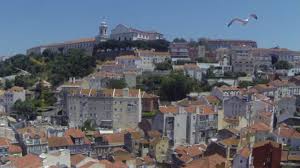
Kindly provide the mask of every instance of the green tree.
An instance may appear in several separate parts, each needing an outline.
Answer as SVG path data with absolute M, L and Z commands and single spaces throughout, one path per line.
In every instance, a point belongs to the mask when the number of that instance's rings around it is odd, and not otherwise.
M 13 109 L 15 110 L 16 114 L 23 116 L 24 116 L 28 119 L 34 115 L 35 115 L 36 109 L 38 108 L 36 108 L 34 100 L 24 100 L 26 101 L 17 100 L 14 104 Z
M 8 89 L 14 86 L 14 81 L 10 80 L 5 80 L 5 89 Z
M 95 126 L 92 122 L 91 120 L 86 120 L 83 125 L 81 129 L 83 131 L 95 131 L 96 130 Z
M 249 86 L 254 86 L 254 83 L 249 81 L 242 81 L 240 82 L 239 83 L 239 87 L 242 88 L 247 88 Z
M 183 42 L 188 42 L 183 38 L 176 38 L 172 41 L 176 43 Z
M 121 89 L 126 87 L 127 85 L 125 80 L 123 79 L 111 79 L 110 81 L 109 79 L 108 86 L 106 87 L 116 89 Z
M 280 70 L 281 69 L 291 69 L 293 67 L 292 64 L 289 63 L 289 62 L 281 60 L 282 61 L 277 61 L 279 62 L 275 63 L 275 68 Z
M 34 85 L 36 81 L 36 78 L 32 77 L 34 76 L 28 75 L 20 75 L 16 76 L 16 77 L 14 82 L 16 87 L 17 86 L 24 87 L 26 89 Z
M 199 91 L 200 89 L 199 85 L 194 79 L 187 77 L 181 72 L 172 72 L 171 74 L 167 76 L 162 78 L 161 86 L 160 89 L 159 93 L 162 100 L 166 100 L 171 101 L 179 100 L 185 98 L 187 94 L 193 91 Z
M 155 69 L 156 70 L 172 70 L 172 67 L 171 60 L 167 60 L 167 61 L 155 64 L 157 65 L 154 66 L 156 66 Z

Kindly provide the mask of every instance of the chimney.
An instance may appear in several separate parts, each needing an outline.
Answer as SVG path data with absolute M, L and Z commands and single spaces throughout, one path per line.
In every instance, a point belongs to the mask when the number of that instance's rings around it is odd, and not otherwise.
M 123 97 L 129 97 L 129 88 L 124 88 L 123 91 Z

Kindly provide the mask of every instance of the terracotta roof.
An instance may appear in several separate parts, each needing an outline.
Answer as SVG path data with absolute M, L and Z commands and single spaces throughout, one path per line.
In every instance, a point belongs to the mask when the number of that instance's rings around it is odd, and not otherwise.
M 257 122 L 253 124 L 250 126 L 250 129 L 256 132 L 258 132 L 262 131 L 263 132 L 270 131 L 270 127 L 264 123 L 260 122 Z
M 0 137 L 0 147 L 8 147 L 10 144 L 10 140 L 6 138 Z
M 239 152 L 239 154 L 245 158 L 248 158 L 250 156 L 251 152 L 249 148 L 247 147 L 243 147 Z
M 240 89 L 236 87 L 223 85 L 224 86 L 218 87 L 219 90 L 224 91 L 232 91 L 230 90 L 236 91 L 240 91 Z
M 174 106 L 160 106 L 159 109 L 161 113 L 174 113 L 178 112 L 178 108 Z
M 236 147 L 239 143 L 239 139 L 232 137 L 219 141 L 221 143 L 228 146 L 236 145 Z
M 113 134 L 109 134 L 103 135 L 103 139 L 109 143 L 110 144 L 124 144 L 124 134 L 122 133 L 115 133 Z
M 85 155 L 79 154 L 75 154 L 77 155 L 71 155 L 71 165 L 74 166 L 75 166 L 87 157 L 83 156 Z
M 21 147 L 17 145 L 11 145 L 13 144 L 9 145 L 8 152 L 11 154 L 22 153 L 22 148 Z
M 73 128 L 69 128 L 64 134 L 66 136 L 70 136 L 74 138 L 81 138 L 85 137 L 84 131 L 83 133 L 80 129 Z
M 227 160 L 223 157 L 217 154 L 212 155 L 208 156 L 207 156 L 201 159 L 195 160 L 187 164 L 186 164 L 185 168 L 215 168 L 219 165 L 228 163 L 227 162 Z
M 71 145 L 74 143 L 70 144 L 69 142 L 67 138 L 68 137 L 49 137 L 48 140 L 48 146 L 51 147 L 62 147 Z
M 149 137 L 153 138 L 157 138 L 161 136 L 161 133 L 159 131 L 155 130 L 150 130 L 152 131 L 148 131 L 147 133 Z
M 277 135 L 281 135 L 279 136 L 284 137 L 293 138 L 300 139 L 300 133 L 296 130 L 293 128 L 288 127 L 286 124 L 281 124 L 279 127 L 281 128 L 277 128 L 274 133 Z
M 10 157 L 9 160 L 10 160 L 12 165 L 16 168 L 41 168 L 42 166 L 42 160 L 37 156 L 32 154 L 28 154 L 22 157 Z
M 208 102 L 212 104 L 213 103 L 218 103 L 221 101 L 215 96 L 209 95 L 204 97 L 206 98 Z

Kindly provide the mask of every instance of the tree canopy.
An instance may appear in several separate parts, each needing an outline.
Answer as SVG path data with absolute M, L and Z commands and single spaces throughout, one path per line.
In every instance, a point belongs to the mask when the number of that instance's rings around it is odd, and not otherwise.
M 163 78 L 162 78 L 160 90 L 159 95 L 163 101 L 164 100 L 172 101 L 179 100 L 185 98 L 188 93 L 195 91 L 199 91 L 200 89 L 200 87 L 198 83 L 193 79 L 186 76 L 181 72 L 172 72 L 171 74 Z
M 125 80 L 123 79 L 112 79 L 110 80 L 109 80 L 107 88 L 108 86 L 108 88 L 117 89 L 122 89 L 126 87 L 127 85 Z
M 160 39 L 161 40 L 151 40 L 147 41 L 141 40 L 129 41 L 131 40 L 126 41 L 110 40 L 104 41 L 106 42 L 101 42 L 95 46 L 93 55 L 99 50 L 121 50 L 134 48 L 147 50 L 154 49 L 157 51 L 168 51 L 169 43 L 168 41 Z
M 89 74 L 93 71 L 96 66 L 96 61 L 95 57 L 91 56 L 85 54 L 84 50 L 76 49 L 70 49 L 67 53 L 63 54 L 61 53 L 57 53 L 46 50 L 40 55 L 31 54 L 27 56 L 25 55 L 17 55 L 6 60 L 0 63 L 0 76 L 6 76 L 15 74 L 21 69 L 26 71 L 30 73 L 37 79 L 44 79 L 50 81 L 52 85 L 56 86 L 62 83 L 70 77 L 83 77 Z M 17 77 L 16 84 L 27 87 L 35 80 L 29 77 L 25 77 Z
M 289 62 L 282 60 L 275 63 L 275 68 L 280 70 L 283 69 L 287 69 L 285 70 L 290 69 L 293 67 L 292 64 L 289 63 Z

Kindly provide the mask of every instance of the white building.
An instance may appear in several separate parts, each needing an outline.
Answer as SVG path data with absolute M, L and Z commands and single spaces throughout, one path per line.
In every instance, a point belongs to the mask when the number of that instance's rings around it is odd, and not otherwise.
M 84 49 L 87 54 L 92 55 L 93 49 L 96 43 L 96 42 L 95 38 L 84 38 L 80 39 L 71 41 L 67 41 L 62 43 L 56 43 L 47 45 L 43 45 L 31 48 L 27 50 L 27 54 L 42 54 L 44 50 L 48 49 L 49 50 L 53 52 L 58 52 L 67 53 L 69 49 Z
M 64 106 L 69 119 L 69 127 L 79 127 L 83 126 L 84 122 L 88 120 L 100 127 L 105 128 L 111 128 L 115 129 L 124 128 L 136 128 L 141 120 L 142 107 L 141 98 L 141 94 L 140 90 L 124 88 L 125 89 L 105 89 L 101 90 L 89 89 L 78 89 L 70 90 L 64 101 L 65 102 Z
M 119 64 L 125 66 L 126 68 L 135 69 L 141 69 L 142 67 L 142 62 L 141 58 L 133 55 L 123 55 L 125 56 L 120 56 L 115 58 L 116 64 Z
M 168 52 L 158 52 L 151 50 L 136 50 L 136 55 L 140 57 L 142 62 L 141 65 L 141 69 L 142 67 L 143 71 L 154 71 L 155 67 L 155 64 L 164 62 L 165 61 L 170 59 L 170 53 Z
M 70 151 L 67 149 L 63 149 L 61 150 L 51 151 L 46 154 L 44 153 L 39 156 L 41 158 L 43 166 L 43 167 L 47 168 L 48 166 L 49 168 L 53 166 L 58 167 L 71 167 L 71 160 Z
M 163 34 L 153 31 L 144 31 L 128 27 L 122 24 L 118 24 L 111 32 L 110 39 L 119 40 L 119 41 L 130 40 L 154 40 L 163 39 Z
M 26 91 L 21 87 L 15 87 L 17 86 L 13 87 L 7 90 L 4 94 L 4 104 L 3 102 L 5 109 L 6 112 L 11 112 L 12 110 L 12 108 L 14 104 L 17 100 L 25 101 L 26 97 Z
M 171 42 L 169 49 L 171 56 L 173 62 L 180 60 L 190 61 L 191 60 L 189 56 L 189 50 L 188 43 L 186 42 L 173 42 L 172 44 Z
M 198 80 L 196 81 L 201 81 L 202 79 L 202 78 L 204 71 L 200 69 L 197 65 L 198 64 L 185 64 L 184 67 L 184 71 L 185 75 L 186 75 L 192 78 Z

